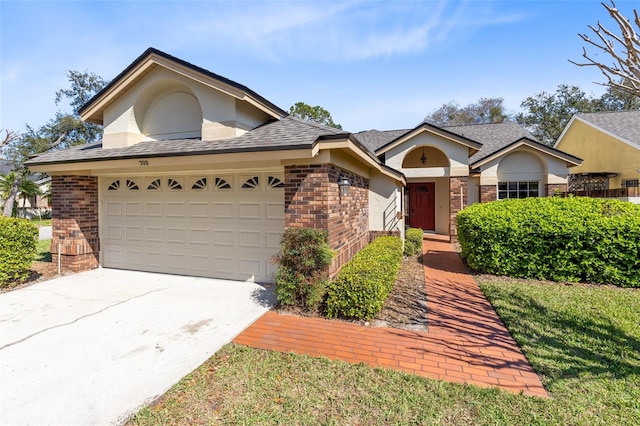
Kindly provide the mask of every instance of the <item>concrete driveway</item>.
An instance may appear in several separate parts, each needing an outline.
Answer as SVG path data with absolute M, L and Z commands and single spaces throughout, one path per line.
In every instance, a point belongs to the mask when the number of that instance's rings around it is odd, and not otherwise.
M 222 280 L 107 269 L 97 270 L 66 276 L 0 295 L 0 423 L 4 425 L 40 424 L 57 424 L 64 425 L 119 424 L 139 408 L 163 393 L 179 380 L 198 366 L 269 309 L 274 300 L 272 291 L 256 284 Z

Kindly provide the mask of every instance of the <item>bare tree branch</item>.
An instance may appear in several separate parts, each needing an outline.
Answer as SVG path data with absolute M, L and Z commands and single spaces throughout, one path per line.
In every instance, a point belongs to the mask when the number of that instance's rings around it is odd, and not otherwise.
M 5 136 L 1 142 L 0 140 L 0 148 L 2 148 L 6 146 L 15 140 L 19 137 L 19 133 L 18 133 L 14 131 L 5 130 Z M 0 130 L 1 134 L 2 130 Z
M 607 83 L 597 83 L 604 85 L 621 89 L 640 96 L 640 39 L 634 25 L 616 7 L 612 0 L 610 5 L 602 3 L 621 31 L 619 35 L 607 29 L 599 21 L 596 27 L 589 25 L 590 29 L 596 34 L 598 40 L 593 40 L 586 34 L 578 34 L 585 42 L 610 56 L 614 61 L 610 64 L 597 61 L 584 47 L 582 56 L 586 61 L 581 63 L 569 60 L 574 64 L 581 67 L 596 66 L 607 79 Z M 640 16 L 634 9 L 634 24 L 640 31 Z M 616 48 L 620 44 L 620 49 Z

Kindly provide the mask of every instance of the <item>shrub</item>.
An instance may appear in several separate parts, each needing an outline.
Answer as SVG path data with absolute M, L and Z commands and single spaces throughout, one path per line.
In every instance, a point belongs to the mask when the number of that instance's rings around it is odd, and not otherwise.
M 387 297 L 391 291 L 402 260 L 402 242 L 399 237 L 383 236 L 376 239 L 370 244 L 356 254 L 341 270 L 336 278 L 329 286 L 327 301 L 327 316 L 332 317 L 339 317 L 361 319 L 370 319 L 381 310 Z
M 490 203 L 472 205 L 458 214 L 458 238 L 462 248 L 462 257 L 472 269 L 500 275 L 561 281 L 598 283 L 640 288 L 640 206 L 612 199 L 595 199 L 578 197 L 560 198 L 554 197 L 498 201 Z
M 333 258 L 333 252 L 327 243 L 327 232 L 306 228 L 287 228 L 284 233 L 280 243 L 281 250 L 275 257 L 275 261 L 280 264 L 275 276 L 276 282 L 276 296 L 279 303 L 284 306 L 295 306 L 304 310 L 315 311 L 323 301 L 328 283 L 328 268 Z
M 38 230 L 37 226 L 24 219 L 8 218 L 0 216 L 0 288 L 8 284 L 25 280 L 28 276 L 31 265 L 36 255 L 36 247 L 38 240 Z
M 421 252 L 422 248 L 423 237 L 423 233 L 422 229 L 414 228 L 410 228 L 405 232 L 404 253 L 405 256 L 412 256 L 417 254 Z

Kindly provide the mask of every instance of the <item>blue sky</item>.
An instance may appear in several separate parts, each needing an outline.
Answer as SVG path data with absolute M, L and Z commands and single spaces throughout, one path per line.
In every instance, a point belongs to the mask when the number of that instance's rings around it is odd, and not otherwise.
M 580 60 L 584 43 L 578 36 L 600 20 L 611 29 L 618 28 L 597 0 L 531 1 L 295 1 L 14 1 L 0 0 L 0 128 L 21 131 L 26 123 L 38 128 L 59 110 L 70 110 L 66 105 L 54 105 L 55 90 L 67 87 L 65 70 L 88 70 L 110 80 L 151 46 L 245 85 L 286 110 L 297 101 L 324 107 L 348 131 L 409 128 L 418 124 L 426 115 L 452 99 L 465 106 L 481 97 L 502 97 L 510 111 L 517 112 L 523 99 L 542 91 L 552 92 L 562 83 L 578 85 L 588 93 L 599 95 L 605 90 L 592 82 L 605 80 L 596 69 L 576 67 L 568 59 Z M 638 1 L 617 1 L 618 8 L 629 18 Z

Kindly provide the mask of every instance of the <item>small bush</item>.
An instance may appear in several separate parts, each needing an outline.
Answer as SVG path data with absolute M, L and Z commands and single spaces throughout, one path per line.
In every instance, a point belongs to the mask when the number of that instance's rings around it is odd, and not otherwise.
M 595 199 L 578 197 L 562 198 L 553 197 L 498 201 L 490 203 L 472 205 L 458 214 L 458 236 L 462 251 L 462 257 L 472 269 L 499 275 L 560 281 L 597 283 L 640 288 L 640 206 L 612 199 Z
M 24 219 L 8 218 L 0 216 L 0 287 L 3 287 L 11 283 L 24 281 L 28 276 L 30 268 L 36 255 L 36 248 L 39 232 L 37 227 Z
M 288 228 L 284 233 L 280 243 L 281 250 L 275 257 L 275 261 L 280 264 L 276 274 L 276 296 L 279 303 L 284 306 L 293 306 L 310 311 L 316 311 L 324 299 L 328 282 L 328 268 L 333 258 L 333 252 L 327 243 L 327 232 L 306 228 Z
M 327 316 L 332 317 L 339 317 L 361 319 L 370 319 L 381 310 L 387 297 L 391 291 L 402 260 L 402 242 L 399 237 L 383 236 L 376 239 L 370 244 L 356 254 L 341 270 L 336 278 L 329 286 L 327 302 Z
M 421 252 L 422 248 L 423 237 L 423 233 L 422 229 L 414 228 L 409 228 L 405 234 L 404 256 L 412 256 L 417 254 Z

